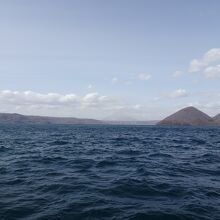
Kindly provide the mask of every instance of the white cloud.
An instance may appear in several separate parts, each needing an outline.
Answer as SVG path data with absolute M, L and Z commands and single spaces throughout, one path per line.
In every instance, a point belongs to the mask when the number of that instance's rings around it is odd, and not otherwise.
M 174 72 L 172 76 L 175 78 L 181 77 L 180 76 L 184 73 L 182 71 L 178 70 Z
M 117 77 L 113 77 L 111 81 L 113 82 L 111 83 L 115 83 L 114 84 L 118 82 L 118 78 Z
M 204 105 L 204 107 L 214 109 L 218 109 L 219 111 L 220 107 L 220 101 L 216 101 L 218 102 L 209 102 Z
M 74 94 L 69 94 L 63 95 L 56 93 L 48 93 L 46 94 L 38 93 L 31 91 L 27 91 L 21 92 L 17 91 L 3 90 L 4 91 L 0 91 L 0 102 L 8 103 L 13 104 L 29 105 L 30 104 L 46 104 L 50 105 L 67 104 L 75 104 L 79 102 L 81 100 Z
M 186 90 L 182 89 L 179 89 L 174 91 L 168 96 L 171 98 L 175 98 L 173 99 L 177 98 L 181 98 L 186 97 L 188 96 L 188 92 L 187 94 Z
M 137 104 L 133 106 L 134 109 L 139 110 L 141 107 L 141 105 Z
M 111 100 L 106 96 L 101 96 L 97 93 L 90 93 L 86 95 L 81 99 L 81 106 L 83 107 L 102 107 L 107 106 L 105 105 L 109 103 L 107 102 Z M 100 105 L 101 103 L 101 106 Z
M 125 85 L 132 85 L 132 82 L 130 81 L 125 81 Z
M 101 95 L 97 93 L 89 93 L 83 96 L 80 96 L 72 93 L 68 94 L 52 93 L 42 93 L 30 91 L 17 91 L 5 90 L 0 92 L 0 112 L 18 113 L 22 114 L 31 115 L 42 115 L 71 117 L 103 119 L 111 115 L 117 115 L 118 119 L 123 119 L 128 118 L 136 120 L 142 120 L 147 118 L 152 119 L 146 111 L 149 111 L 139 104 L 128 103 L 106 96 Z M 155 117 L 155 114 L 151 114 Z
M 88 89 L 93 89 L 94 88 L 92 84 L 89 84 L 88 87 Z
M 195 59 L 190 62 L 189 72 L 193 73 L 194 72 L 199 72 L 204 66 L 203 62 Z
M 164 93 L 160 95 L 162 96 L 158 96 L 151 99 L 152 102 L 157 103 L 161 103 L 161 101 L 166 101 L 166 102 L 171 99 L 175 99 L 187 97 L 189 96 L 188 92 L 184 89 L 178 89 L 176 90 L 175 90 L 169 93 L 164 92 Z
M 103 110 L 113 109 L 117 107 L 117 102 L 109 97 L 100 95 L 97 93 L 89 93 L 84 96 L 78 96 L 74 94 L 44 93 L 39 93 L 31 91 L 23 91 L 25 92 L 17 91 L 5 90 L 0 92 L 0 110 L 3 111 L 5 110 L 11 112 L 17 111 L 21 110 L 22 112 L 27 113 L 32 112 L 32 110 L 37 110 L 42 109 L 44 114 L 50 114 L 49 110 L 53 109 L 62 112 L 62 114 L 74 112 L 76 110 L 80 111 L 83 109 L 87 109 L 88 111 L 92 109 Z
M 207 52 L 200 58 L 198 59 L 194 59 L 190 62 L 189 71 L 190 72 L 192 73 L 201 71 L 207 78 L 210 78 L 219 77 L 219 65 L 215 65 L 218 63 L 220 63 L 220 48 L 214 48 L 212 49 L 211 49 Z
M 149 80 L 152 76 L 150 74 L 146 74 L 142 73 L 143 74 L 139 74 L 138 77 L 139 80 L 145 81 Z
M 204 71 L 204 75 L 205 73 L 206 78 L 215 78 L 220 77 L 220 65 L 215 65 L 217 66 L 213 66 L 207 67 Z
M 5 90 L 0 92 L 0 112 L 18 113 L 22 114 L 31 115 L 42 115 L 71 117 L 103 119 L 112 114 L 117 115 L 118 119 L 122 119 L 126 116 L 136 120 L 142 120 L 147 118 L 151 120 L 148 110 L 149 106 L 146 108 L 138 103 L 137 104 L 130 102 L 129 103 L 106 96 L 101 95 L 95 92 L 80 96 L 73 93 L 66 94 L 54 93 L 42 93 L 30 91 L 17 91 Z M 152 116 L 155 120 L 155 112 L 153 112 Z
M 151 101 L 155 102 L 159 101 L 163 98 L 161 97 L 155 97 L 151 99 L 153 100 Z

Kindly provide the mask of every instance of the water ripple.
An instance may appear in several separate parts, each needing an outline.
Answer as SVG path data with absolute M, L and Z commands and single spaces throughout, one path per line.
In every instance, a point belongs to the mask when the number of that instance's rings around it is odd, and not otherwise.
M 216 127 L 180 127 L 132 126 L 94 126 L 28 125 L 19 126 L 13 125 L 2 125 L 0 131 L 0 219 L 6 220 L 23 219 L 58 219 L 87 219 L 122 220 L 126 219 L 135 220 L 147 219 L 166 220 L 215 220 L 220 219 L 220 129 Z

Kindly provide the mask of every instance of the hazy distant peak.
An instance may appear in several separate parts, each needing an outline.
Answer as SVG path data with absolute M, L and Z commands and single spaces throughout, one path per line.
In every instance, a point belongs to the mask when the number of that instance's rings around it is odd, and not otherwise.
M 214 117 L 213 118 L 214 122 L 216 122 L 220 124 L 220 114 L 218 114 Z

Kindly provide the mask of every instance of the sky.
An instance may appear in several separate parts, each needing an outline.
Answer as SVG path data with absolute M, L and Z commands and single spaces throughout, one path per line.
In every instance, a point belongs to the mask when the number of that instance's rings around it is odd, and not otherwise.
M 32 115 L 69 116 L 74 117 L 113 120 L 158 120 L 184 107 L 193 105 L 213 116 L 220 113 L 220 32 L 219 24 L 220 18 L 220 0 L 111 0 L 107 1 L 95 0 L 0 0 L 0 112 L 18 113 Z

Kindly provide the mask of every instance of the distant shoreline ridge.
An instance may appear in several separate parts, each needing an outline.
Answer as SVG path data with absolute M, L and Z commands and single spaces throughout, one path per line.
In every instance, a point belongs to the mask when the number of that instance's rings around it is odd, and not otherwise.
M 122 121 L 116 120 L 99 120 L 87 118 L 64 117 L 41 116 L 27 115 L 26 115 L 15 113 L 0 113 L 0 124 L 67 124 L 72 125 L 76 124 L 83 125 L 105 125 L 103 124 L 110 125 L 154 125 L 158 123 L 159 122 L 155 120 L 147 121 L 140 121 L 136 120 L 130 121 L 126 121 L 120 120 Z
M 86 118 L 64 117 L 41 116 L 25 115 L 20 114 L 16 113 L 0 113 L 0 124 L 71 124 L 82 124 L 87 125 L 85 124 L 98 125 L 155 125 L 196 125 L 200 126 L 207 125 L 220 125 L 220 114 L 218 114 L 214 117 L 211 117 L 205 113 L 194 107 L 190 106 L 182 109 L 174 113 L 160 121 L 159 120 L 141 121 L 135 120 L 131 121 L 115 120 L 117 121 L 111 120 L 99 120 Z

